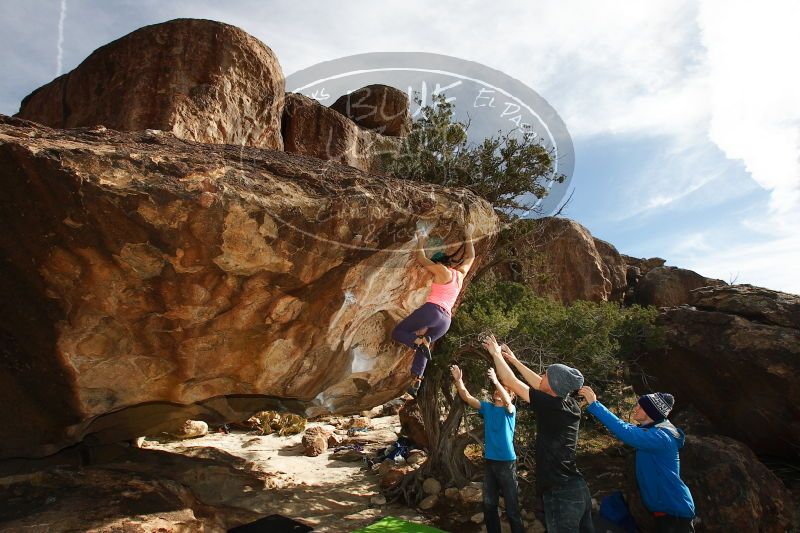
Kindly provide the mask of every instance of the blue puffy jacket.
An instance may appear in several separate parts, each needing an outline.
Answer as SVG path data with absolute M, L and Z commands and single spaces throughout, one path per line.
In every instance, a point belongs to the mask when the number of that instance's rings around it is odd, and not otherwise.
M 588 411 L 602 423 L 620 440 L 636 449 L 636 473 L 642 501 L 650 512 L 660 512 L 683 518 L 693 518 L 695 514 L 695 507 L 690 491 L 680 478 L 679 450 L 683 447 L 685 440 L 684 433 L 666 420 L 658 424 L 641 427 L 623 422 L 599 402 L 595 402 L 588 406 Z

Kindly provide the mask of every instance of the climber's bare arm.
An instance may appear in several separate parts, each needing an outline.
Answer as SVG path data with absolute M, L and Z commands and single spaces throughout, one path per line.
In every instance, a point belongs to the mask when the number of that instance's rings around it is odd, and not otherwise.
M 460 265 L 456 269 L 466 276 L 472 266 L 475 258 L 474 237 L 475 225 L 471 223 L 465 227 L 465 255 Z
M 418 233 L 416 237 L 415 260 L 433 275 L 434 275 L 435 280 L 444 280 L 441 282 L 445 282 L 450 279 L 451 275 L 447 268 L 444 265 L 431 261 L 426 255 L 424 247 L 428 237 Z

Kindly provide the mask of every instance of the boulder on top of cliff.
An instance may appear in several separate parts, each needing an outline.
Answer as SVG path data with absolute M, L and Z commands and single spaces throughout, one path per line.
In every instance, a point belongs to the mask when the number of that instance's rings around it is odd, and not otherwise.
M 650 305 L 658 307 L 668 307 L 690 303 L 690 291 L 697 288 L 713 286 L 722 286 L 726 285 L 725 281 L 705 277 L 693 271 L 671 266 L 661 266 L 650 269 L 639 281 L 634 290 L 634 299 L 636 303 L 645 306 Z
M 95 50 L 76 68 L 34 91 L 22 101 L 18 117 L 58 128 L 91 127 L 102 125 L 110 129 L 130 131 L 153 129 L 169 131 L 181 138 L 209 143 L 231 144 L 281 149 L 280 125 L 285 91 L 283 74 L 276 56 L 264 43 L 236 27 L 211 20 L 178 19 L 143 27 Z
M 639 272 L 642 276 L 654 268 L 664 266 L 666 259 L 656 257 L 654 258 L 638 258 L 622 254 L 620 255 L 627 266 L 637 268 Z
M 409 108 L 409 100 L 406 94 L 402 91 L 393 87 L 381 84 L 373 84 L 356 90 L 337 99 L 330 108 L 349 118 L 361 127 L 368 129 L 387 136 L 400 137 L 407 135 L 411 130 L 412 123 Z
M 692 291 L 691 300 L 697 307 L 685 305 L 662 310 L 656 322 L 664 334 L 664 348 L 650 353 L 640 354 L 637 360 L 647 378 L 645 388 L 672 392 L 676 398 L 676 407 L 691 404 L 711 421 L 716 431 L 742 441 L 759 454 L 796 458 L 800 449 L 800 385 L 797 380 L 800 370 L 800 328 L 796 326 L 800 296 L 749 286 L 717 286 Z
M 121 441 L 159 432 L 179 420 L 240 421 L 264 409 L 289 410 L 306 415 L 359 412 L 400 396 L 409 382 L 410 350 L 390 340 L 394 324 L 424 301 L 430 279 L 408 250 L 418 223 L 436 223 L 432 231 L 446 242 L 461 240 L 465 223 L 475 223 L 480 237 L 495 233 L 499 223 L 491 205 L 469 192 L 387 178 L 374 179 L 353 168 L 285 152 L 183 141 L 164 131 L 120 132 L 99 129 L 57 130 L 0 115 L 0 178 L 5 190 L 0 202 L 0 362 L 0 457 L 43 455 L 84 439 L 88 442 Z M 492 239 L 478 240 L 478 259 L 484 255 Z
M 748 447 L 732 439 L 720 436 L 699 436 L 687 435 L 685 447 L 680 451 L 681 467 L 681 477 L 690 489 L 696 506 L 696 511 L 703 531 L 723 533 L 745 531 L 783 532 L 792 529 L 795 510 L 791 496 L 782 483 L 767 467 L 762 464 Z M 656 531 L 652 516 L 643 506 L 636 481 L 635 468 L 632 454 L 627 465 L 626 476 L 627 501 L 640 531 L 647 533 Z
M 398 139 L 386 136 L 361 128 L 345 116 L 321 104 L 316 100 L 297 93 L 287 93 L 282 122 L 282 134 L 285 151 L 311 156 L 319 159 L 335 161 L 368 172 L 372 169 L 373 156 L 383 150 L 396 150 L 398 146 Z

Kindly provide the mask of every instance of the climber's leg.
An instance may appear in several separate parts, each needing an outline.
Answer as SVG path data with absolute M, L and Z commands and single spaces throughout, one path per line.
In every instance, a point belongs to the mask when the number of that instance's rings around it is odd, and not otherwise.
M 416 349 L 419 343 L 418 338 L 417 331 L 428 328 L 438 317 L 437 311 L 438 305 L 426 303 L 414 311 L 408 316 L 397 324 L 392 333 L 392 338 L 397 341 L 411 348 Z
M 440 338 L 446 333 L 450 326 L 451 322 L 451 317 L 443 310 L 437 306 L 434 306 L 437 308 L 435 321 L 428 327 L 425 333 L 425 342 L 419 345 L 415 351 L 411 372 L 416 376 L 421 377 L 424 373 L 428 360 L 432 358 L 432 343 Z

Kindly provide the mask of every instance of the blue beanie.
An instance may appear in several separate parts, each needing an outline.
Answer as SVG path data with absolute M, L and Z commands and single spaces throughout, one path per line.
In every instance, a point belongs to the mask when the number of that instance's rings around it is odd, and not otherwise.
M 638 404 L 643 410 L 654 422 L 658 423 L 664 421 L 672 410 L 674 403 L 674 398 L 671 394 L 658 392 L 641 396 L 638 400 Z
M 559 397 L 567 397 L 568 394 L 582 387 L 584 382 L 584 378 L 580 371 L 574 368 L 561 364 L 552 364 L 547 368 L 546 373 L 550 387 Z

